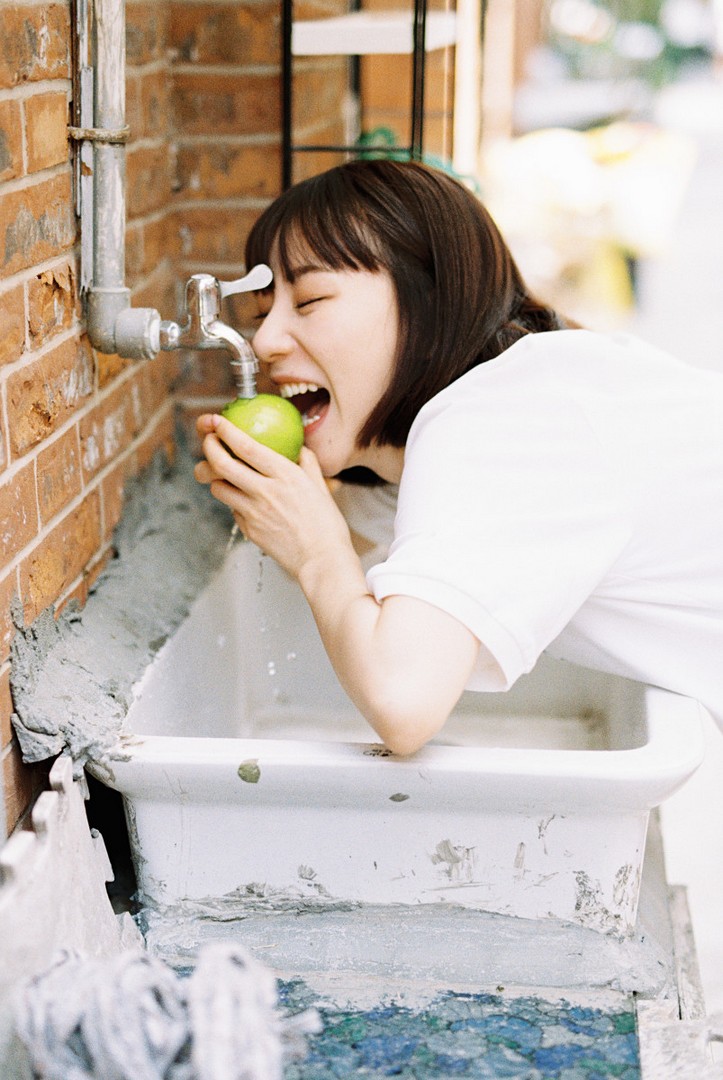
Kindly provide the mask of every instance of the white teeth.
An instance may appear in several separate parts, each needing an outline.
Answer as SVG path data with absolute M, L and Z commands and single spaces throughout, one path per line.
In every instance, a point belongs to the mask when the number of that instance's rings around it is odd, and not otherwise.
M 303 414 L 302 417 L 302 423 L 304 428 L 321 418 L 317 415 L 313 415 Z
M 304 382 L 297 383 L 286 383 L 279 386 L 280 397 L 288 399 L 295 396 L 309 392 L 317 392 L 320 388 L 317 384 Z

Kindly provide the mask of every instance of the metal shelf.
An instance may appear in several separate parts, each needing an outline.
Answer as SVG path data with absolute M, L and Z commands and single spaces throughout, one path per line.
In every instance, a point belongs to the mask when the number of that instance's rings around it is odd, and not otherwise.
M 358 65 L 358 56 L 375 54 L 408 55 L 412 56 L 411 117 L 411 136 L 409 146 L 395 148 L 397 153 L 405 153 L 413 160 L 421 160 L 423 147 L 425 56 L 427 51 L 455 43 L 456 19 L 453 13 L 435 12 L 427 13 L 427 0 L 413 0 L 412 10 L 386 13 L 353 10 L 344 16 L 297 22 L 293 17 L 293 0 L 282 0 L 282 188 L 288 188 L 292 182 L 293 153 L 332 150 L 353 154 L 362 152 L 365 148 L 358 146 L 325 147 L 293 144 L 293 57 L 324 55 L 338 55 L 350 57 L 350 63 Z M 359 0 L 350 0 L 355 8 Z
M 292 27 L 291 50 L 293 56 L 334 55 L 412 54 L 414 50 L 414 17 L 411 11 L 376 12 L 360 10 L 342 16 L 294 22 Z M 424 42 L 426 52 L 456 44 L 456 14 L 452 11 L 434 11 L 426 14 Z

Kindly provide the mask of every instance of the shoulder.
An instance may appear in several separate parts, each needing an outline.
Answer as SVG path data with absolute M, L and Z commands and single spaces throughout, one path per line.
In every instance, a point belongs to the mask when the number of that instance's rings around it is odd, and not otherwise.
M 546 397 L 568 391 L 573 373 L 576 381 L 610 355 L 610 346 L 603 335 L 583 330 L 560 330 L 527 335 L 496 357 L 472 369 L 438 393 L 422 407 L 410 431 L 410 442 L 424 428 L 446 422 L 453 424 L 466 413 L 493 412 L 504 406 L 513 406 L 516 414 L 540 402 L 539 393 Z

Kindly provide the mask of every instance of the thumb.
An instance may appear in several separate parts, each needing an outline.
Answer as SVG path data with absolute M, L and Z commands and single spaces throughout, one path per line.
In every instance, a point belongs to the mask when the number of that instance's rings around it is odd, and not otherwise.
M 314 452 L 304 445 L 301 450 L 298 464 L 310 479 L 314 480 L 318 484 L 326 484 L 327 482 L 323 475 L 317 458 Z

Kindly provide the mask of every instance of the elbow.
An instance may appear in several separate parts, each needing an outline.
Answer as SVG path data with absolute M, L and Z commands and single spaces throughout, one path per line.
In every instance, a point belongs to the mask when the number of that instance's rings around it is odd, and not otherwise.
M 393 755 L 401 757 L 407 757 L 412 755 L 422 748 L 433 736 L 435 732 L 422 736 L 417 733 L 411 733 L 395 731 L 386 735 L 382 735 L 382 740 L 385 746 Z
M 447 718 L 447 714 L 442 715 L 430 714 L 428 709 L 413 709 L 407 701 L 404 708 L 393 709 L 389 707 L 376 711 L 369 720 L 386 747 L 396 756 L 406 757 L 415 753 L 425 745 L 441 730 Z

